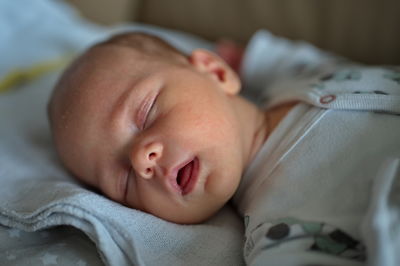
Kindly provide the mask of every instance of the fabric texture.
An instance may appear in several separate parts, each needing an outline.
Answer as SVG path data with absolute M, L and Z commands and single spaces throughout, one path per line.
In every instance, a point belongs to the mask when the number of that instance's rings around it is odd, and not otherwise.
M 291 112 L 302 112 L 301 116 L 287 117 L 290 121 L 285 119 L 271 138 L 271 142 L 266 144 L 256 160 L 245 175 L 244 179 L 247 183 L 242 185 L 235 200 L 241 212 L 247 219 L 245 254 L 246 261 L 252 265 L 263 265 L 259 262 L 268 261 L 273 265 L 299 265 L 308 263 L 322 265 L 363 265 L 367 257 L 373 259 L 373 254 L 367 253 L 364 238 L 372 232 L 371 227 L 362 234 L 361 227 L 370 203 L 372 184 L 375 180 L 380 178 L 378 171 L 387 159 L 400 156 L 400 147 L 396 138 L 400 132 L 400 119 L 394 115 L 365 112 L 328 110 L 302 104 Z M 365 130 L 371 134 L 360 134 L 360 130 Z M 387 241 L 383 243 L 390 248 L 391 242 Z M 380 230 L 389 230 L 383 226 Z M 372 265 L 383 265 L 379 263 Z

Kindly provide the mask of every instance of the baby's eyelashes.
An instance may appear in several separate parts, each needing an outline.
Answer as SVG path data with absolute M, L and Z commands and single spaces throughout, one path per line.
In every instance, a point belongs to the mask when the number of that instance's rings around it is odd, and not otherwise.
M 148 120 L 149 115 L 152 109 L 157 98 L 158 94 L 156 95 L 148 95 L 144 100 L 140 106 L 139 110 L 137 112 L 137 119 L 138 128 L 142 130 L 146 128 Z
M 147 114 L 146 113 L 146 118 L 143 125 L 143 129 L 145 129 L 149 127 L 152 122 L 153 122 L 156 111 L 157 110 L 156 105 L 159 93 L 154 98 L 152 102 L 151 106 Z

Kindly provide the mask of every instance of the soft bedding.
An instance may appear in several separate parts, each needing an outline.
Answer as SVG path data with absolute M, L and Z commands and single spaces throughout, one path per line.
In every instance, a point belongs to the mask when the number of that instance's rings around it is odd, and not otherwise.
M 79 184 L 62 168 L 53 149 L 46 114 L 46 103 L 52 88 L 66 62 L 89 45 L 114 33 L 126 30 L 143 30 L 162 35 L 178 45 L 181 50 L 188 51 L 194 47 L 213 48 L 210 44 L 188 35 L 141 25 L 128 25 L 111 28 L 102 28 L 81 20 L 69 7 L 58 1 L 30 1 L 18 0 L 14 1 L 0 1 L 0 50 L 2 54 L 0 65 L 0 119 L 2 123 L 0 133 L 0 265 L 98 265 L 102 263 L 112 265 L 242 265 L 242 221 L 229 205 L 205 224 L 187 226 L 168 223 L 148 214 L 127 208 L 96 193 Z

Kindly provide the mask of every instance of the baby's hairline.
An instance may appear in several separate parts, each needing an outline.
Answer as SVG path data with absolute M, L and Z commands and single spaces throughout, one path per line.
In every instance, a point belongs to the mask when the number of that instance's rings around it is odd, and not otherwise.
M 126 31 L 128 32 L 123 32 L 113 35 L 107 39 L 106 39 L 91 46 L 86 52 L 99 47 L 110 46 L 125 47 L 130 48 L 145 55 L 155 57 L 162 54 L 156 52 L 162 51 L 179 57 L 183 57 L 188 60 L 188 55 L 178 49 L 169 43 L 165 40 L 155 35 L 151 34 L 141 31 Z

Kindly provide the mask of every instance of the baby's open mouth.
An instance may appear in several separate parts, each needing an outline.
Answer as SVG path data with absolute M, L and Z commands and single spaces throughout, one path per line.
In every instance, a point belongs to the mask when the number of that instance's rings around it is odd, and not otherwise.
M 194 187 L 197 180 L 198 166 L 198 160 L 199 159 L 195 158 L 184 166 L 178 171 L 176 182 L 180 188 L 183 195 L 190 193 Z

